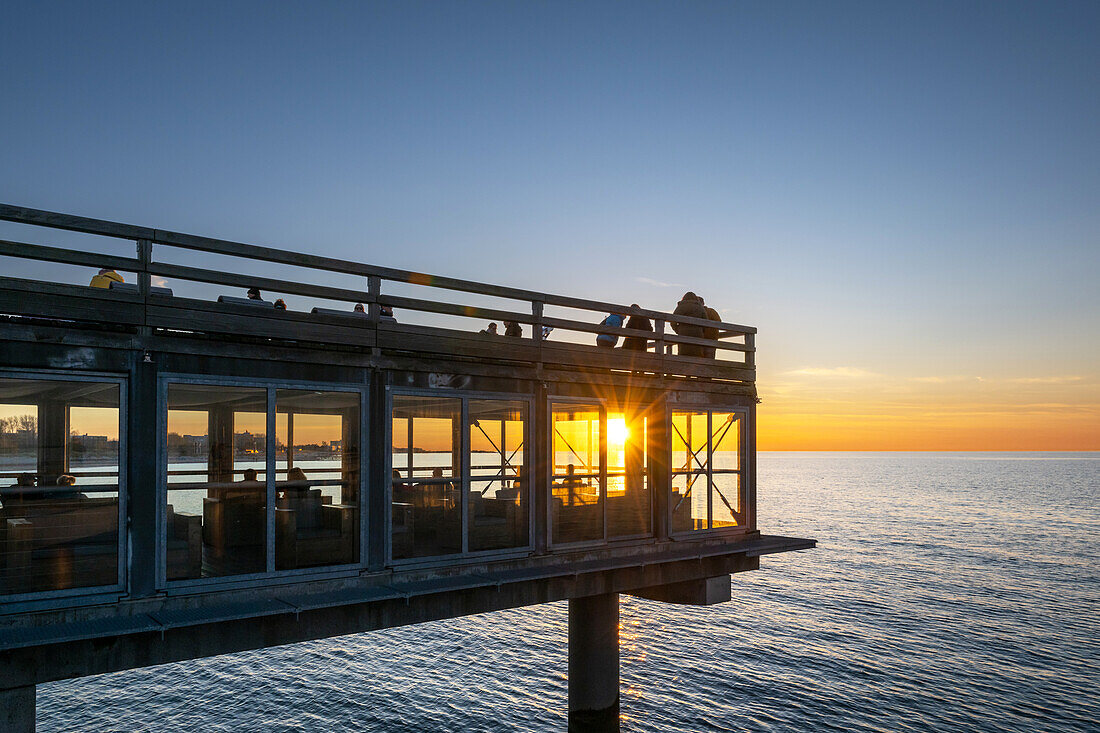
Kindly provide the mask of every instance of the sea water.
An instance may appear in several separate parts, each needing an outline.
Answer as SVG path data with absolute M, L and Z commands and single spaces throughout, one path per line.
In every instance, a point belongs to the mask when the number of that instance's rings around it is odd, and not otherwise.
M 760 571 L 733 576 L 733 602 L 709 608 L 673 606 L 622 596 L 622 729 L 626 731 L 1100 731 L 1100 454 L 762 453 L 759 457 L 759 525 L 765 533 L 817 538 L 816 550 L 763 558 Z M 44 685 L 38 688 L 39 731 L 564 731 L 567 694 L 567 605 L 559 603 Z

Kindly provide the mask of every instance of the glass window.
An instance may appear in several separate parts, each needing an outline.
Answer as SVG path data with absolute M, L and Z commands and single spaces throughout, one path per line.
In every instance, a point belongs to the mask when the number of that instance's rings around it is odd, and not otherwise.
M 672 416 L 672 480 L 670 502 L 673 532 L 680 532 L 738 526 L 745 524 L 741 502 L 741 412 L 675 411 Z
M 469 550 L 474 551 L 527 546 L 529 542 L 528 501 L 530 488 L 525 473 L 524 464 L 527 417 L 527 403 L 516 401 L 474 399 L 468 403 L 470 486 L 468 510 Z
M 83 587 L 115 585 L 119 584 L 119 445 L 121 424 L 119 384 L 70 380 L 0 378 L 0 594 L 15 594 Z
M 461 400 L 457 398 L 423 397 L 397 394 L 393 399 L 391 434 L 392 557 L 401 558 L 454 554 L 462 552 L 461 523 Z
M 276 393 L 276 448 L 275 565 L 278 570 L 324 565 L 353 563 L 358 558 L 360 459 L 359 451 L 360 393 L 280 389 Z
M 603 494 L 601 479 L 601 407 L 597 404 L 553 403 L 551 411 L 552 421 L 551 429 L 552 453 L 551 509 L 552 541 L 556 544 L 604 539 Z
M 635 410 L 607 413 L 607 517 L 609 537 L 626 537 L 650 534 L 652 513 L 648 474 L 648 442 L 647 418 Z
M 169 580 L 263 572 L 266 568 L 267 508 L 266 452 L 267 448 L 267 393 L 263 388 L 183 384 L 169 384 L 166 446 L 167 450 L 166 575 Z
M 742 480 L 740 455 L 742 414 L 730 412 L 713 412 L 711 416 L 712 446 L 712 466 L 710 484 L 712 494 L 711 505 L 712 509 L 711 528 L 739 526 L 744 524 L 741 485 Z

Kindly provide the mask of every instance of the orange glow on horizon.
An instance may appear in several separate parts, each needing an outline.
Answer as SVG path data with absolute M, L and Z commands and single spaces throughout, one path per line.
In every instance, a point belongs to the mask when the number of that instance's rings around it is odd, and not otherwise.
M 835 376 L 826 377 L 796 375 L 785 380 L 761 380 L 762 403 L 758 409 L 757 444 L 758 450 L 872 451 L 1100 451 L 1100 382 L 1082 378 L 952 378 L 894 378 L 858 375 Z

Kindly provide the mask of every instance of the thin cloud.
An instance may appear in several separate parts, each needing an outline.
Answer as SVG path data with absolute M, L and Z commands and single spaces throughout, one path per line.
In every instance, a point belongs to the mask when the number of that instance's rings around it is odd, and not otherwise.
M 674 288 L 684 287 L 681 283 L 668 283 L 645 277 L 636 277 L 635 280 L 640 283 L 662 288 Z
M 1085 377 L 1073 375 L 1068 376 L 1037 377 L 1025 378 L 1019 378 L 1008 380 L 1012 383 L 1017 384 L 1066 384 L 1083 381 Z
M 975 381 L 984 381 L 983 377 L 977 376 L 926 376 L 922 377 L 914 377 L 911 381 L 922 383 L 935 384 L 942 384 Z
M 876 377 L 881 375 L 860 368 L 850 367 L 809 367 L 787 372 L 787 374 L 800 376 L 827 377 L 859 378 L 864 377 Z

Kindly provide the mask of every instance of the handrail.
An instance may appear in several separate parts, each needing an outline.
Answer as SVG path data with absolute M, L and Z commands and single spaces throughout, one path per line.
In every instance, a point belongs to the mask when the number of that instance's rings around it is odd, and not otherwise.
M 319 255 L 308 254 L 208 237 L 161 230 L 4 204 L 0 204 L 0 220 L 31 224 L 87 233 L 130 239 L 145 239 L 157 244 L 342 273 L 378 277 L 383 279 L 518 300 L 538 301 L 549 305 L 639 315 L 651 318 L 744 333 L 757 333 L 756 327 L 695 318 L 617 304 L 571 297 L 418 272 L 377 266 Z
M 137 273 L 141 294 L 136 303 L 154 304 L 147 289 L 150 276 L 245 288 L 254 286 L 267 291 L 337 301 L 362 303 L 369 306 L 369 324 L 379 324 L 379 307 L 389 306 L 408 311 L 515 322 L 531 326 L 530 340 L 542 342 L 544 326 L 571 332 L 605 334 L 622 338 L 644 339 L 657 347 L 652 356 L 662 356 L 675 344 L 744 353 L 744 361 L 724 361 L 717 364 L 750 371 L 755 368 L 755 327 L 603 302 L 361 263 L 342 259 L 149 228 L 10 205 L 0 204 L 0 220 L 37 226 L 133 240 L 138 243 L 138 259 L 0 239 L 0 256 L 115 269 Z M 153 261 L 151 245 L 181 248 L 367 278 L 366 290 L 311 284 L 272 277 L 266 277 Z M 382 280 L 528 302 L 530 313 L 384 294 L 379 291 Z M 613 326 L 545 315 L 547 305 L 606 313 L 641 316 L 653 320 L 653 331 Z M 718 332 L 716 339 L 677 334 L 665 324 L 681 324 Z M 158 294 L 154 302 L 159 305 L 168 303 Z M 722 341 L 728 338 L 742 338 L 744 343 Z
M 117 270 L 130 271 L 137 271 L 142 264 L 135 258 L 130 258 L 113 255 L 99 255 L 77 250 L 6 240 L 0 240 L 0 255 L 42 261 L 82 265 L 93 267 L 110 267 Z

